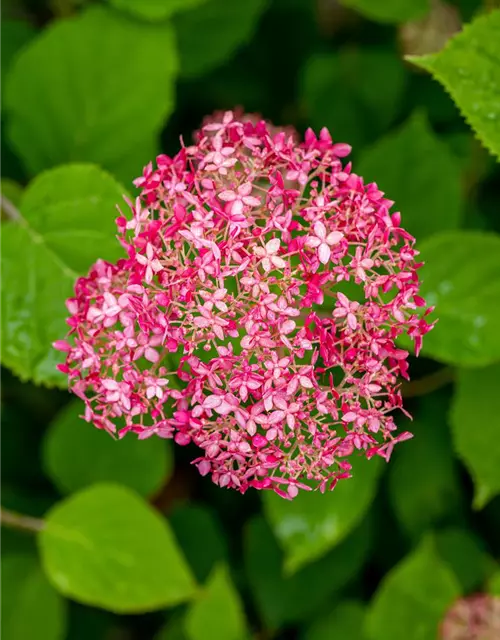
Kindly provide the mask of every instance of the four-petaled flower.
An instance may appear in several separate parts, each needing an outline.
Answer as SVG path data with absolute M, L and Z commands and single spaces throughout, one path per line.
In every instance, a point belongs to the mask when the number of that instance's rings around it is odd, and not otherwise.
M 313 228 L 314 235 L 307 236 L 306 241 L 306 246 L 318 249 L 318 259 L 322 264 L 326 264 L 329 262 L 331 254 L 331 247 L 335 246 L 344 238 L 344 234 L 339 231 L 332 231 L 328 234 L 324 224 L 320 221 L 315 221 Z
M 258 198 L 250 195 L 252 191 L 252 184 L 248 182 L 237 187 L 236 191 L 232 190 L 227 190 L 220 193 L 219 198 L 228 203 L 227 207 L 230 214 L 234 216 L 239 216 L 243 213 L 245 206 L 252 207 L 258 206 L 262 203 Z
M 280 248 L 280 241 L 278 238 L 274 238 L 266 243 L 265 247 L 257 246 L 253 249 L 254 254 L 262 258 L 261 263 L 263 268 L 266 273 L 270 271 L 274 268 L 283 269 L 287 266 L 285 260 L 277 255 Z
M 148 243 L 146 247 L 146 255 L 138 253 L 136 257 L 138 263 L 146 267 L 145 280 L 147 283 L 151 283 L 154 274 L 162 271 L 163 267 L 160 261 L 155 254 L 155 250 L 152 244 Z
M 358 325 L 358 321 L 356 314 L 360 306 L 359 302 L 349 300 L 342 292 L 337 293 L 338 304 L 333 312 L 333 317 L 338 318 L 347 317 L 347 323 L 351 330 L 355 331 Z

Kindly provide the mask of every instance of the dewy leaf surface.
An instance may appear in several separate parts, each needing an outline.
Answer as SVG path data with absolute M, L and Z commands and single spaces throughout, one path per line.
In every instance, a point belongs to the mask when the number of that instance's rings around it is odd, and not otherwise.
M 232 581 L 228 568 L 221 564 L 214 569 L 200 595 L 187 611 L 185 623 L 185 630 L 188 640 L 211 640 L 217 638 L 217 640 L 244 640 L 248 637 L 244 612 L 240 597 Z
M 414 64 L 430 72 L 447 90 L 478 137 L 490 152 L 500 159 L 500 10 L 495 10 L 477 18 L 461 32 L 449 40 L 445 47 L 439 53 L 418 57 L 408 57 Z
M 2 19 L 1 26 L 1 75 L 4 80 L 13 61 L 18 53 L 36 34 L 36 30 L 32 24 L 24 21 L 16 20 L 6 20 Z M 4 92 L 2 90 L 2 108 L 5 100 Z
M 372 520 L 368 517 L 359 525 L 338 545 L 317 560 L 300 569 L 292 575 L 286 575 L 283 569 L 283 554 L 267 523 L 261 515 L 250 520 L 246 527 L 244 538 L 244 553 L 246 570 L 253 597 L 260 614 L 268 629 L 278 629 L 291 624 L 310 620 L 318 610 L 328 607 L 334 597 L 342 591 L 357 575 L 369 556 L 372 542 Z
M 455 449 L 474 480 L 475 490 L 475 506 L 482 508 L 491 498 L 500 493 L 500 449 L 497 445 L 500 428 L 500 414 L 498 410 L 498 391 L 500 387 L 500 363 L 482 369 L 468 370 L 464 369 L 458 372 L 457 383 L 450 416 Z
M 6 107 L 8 115 L 8 138 L 31 174 L 35 174 L 50 167 L 70 161 L 89 161 L 97 163 L 114 173 L 121 173 L 122 158 L 126 158 L 161 129 L 173 107 L 177 60 L 173 30 L 168 23 L 150 24 L 131 19 L 127 15 L 103 6 L 93 6 L 74 18 L 56 21 L 19 54 L 5 83 Z
M 284 500 L 272 492 L 266 492 L 264 496 L 264 506 L 267 518 L 285 553 L 285 570 L 290 573 L 321 557 L 329 550 L 341 542 L 360 521 L 368 509 L 376 491 L 378 477 L 383 468 L 381 459 L 353 459 L 353 477 L 339 481 L 333 491 L 322 494 L 318 492 L 302 492 L 292 501 Z
M 435 543 L 431 538 L 425 538 L 419 547 L 392 569 L 384 578 L 371 602 L 367 617 L 365 630 L 368 640 L 429 640 L 438 636 L 438 626 L 448 608 L 460 594 L 460 587 L 451 570 L 435 551 Z
M 178 44 L 180 60 L 180 75 L 187 77 L 195 77 L 206 73 L 226 60 L 234 53 L 237 48 L 248 41 L 251 37 L 261 13 L 266 8 L 267 0 L 246 0 L 242 2 L 233 0 L 207 0 L 201 6 L 174 16 L 173 21 Z
M 422 280 L 421 294 L 429 304 L 435 306 L 437 310 L 429 317 L 440 319 L 435 327 L 424 339 L 423 354 L 449 364 L 470 367 L 486 366 L 500 359 L 500 333 L 498 329 L 500 322 L 500 236 L 490 232 L 464 231 L 440 232 L 416 246 L 425 265 L 420 271 Z
M 125 438 L 116 440 L 87 422 L 81 417 L 84 412 L 84 406 L 79 398 L 62 410 L 51 424 L 44 438 L 42 454 L 44 466 L 47 475 L 63 494 L 74 492 L 97 482 L 116 482 L 135 490 L 144 497 L 151 497 L 166 483 L 172 471 L 173 461 L 171 443 L 159 438 L 152 438 L 141 441 L 132 433 Z
M 461 187 L 460 183 L 461 177 L 460 166 L 446 144 L 435 135 L 423 113 L 417 111 L 407 122 L 378 141 L 361 155 L 356 171 L 368 182 L 375 181 L 388 198 L 395 201 L 394 209 L 402 213 L 402 226 L 415 236 L 418 241 L 437 232 L 459 227 L 462 216 Z
M 23 379 L 30 379 L 38 383 L 64 385 L 64 377 L 54 369 L 59 357 L 51 345 L 54 340 L 64 337 L 67 331 L 65 300 L 72 295 L 74 283 L 77 277 L 84 274 L 96 259 L 115 260 L 124 253 L 115 236 L 116 204 L 122 202 L 124 189 L 107 173 L 92 165 L 68 165 L 42 173 L 32 182 L 23 194 L 19 208 L 21 219 L 4 224 L 2 228 L 2 308 L 2 363 Z
M 139 613 L 176 605 L 189 599 L 194 595 L 195 585 L 192 575 L 166 521 L 135 493 L 122 486 L 110 484 L 97 484 L 72 496 L 54 507 L 47 515 L 45 528 L 40 532 L 39 540 L 43 566 L 49 578 L 61 593 L 81 603 L 106 609 L 118 613 Z
M 355 149 L 359 148 L 366 139 L 371 140 L 386 129 L 396 116 L 400 109 L 406 82 L 405 69 L 403 63 L 393 52 L 374 47 L 359 49 L 345 47 L 337 53 L 325 53 L 309 56 L 301 74 L 300 90 L 301 98 L 307 111 L 309 126 L 319 130 L 326 125 L 336 140 L 348 142 Z M 385 91 L 378 90 L 383 82 Z

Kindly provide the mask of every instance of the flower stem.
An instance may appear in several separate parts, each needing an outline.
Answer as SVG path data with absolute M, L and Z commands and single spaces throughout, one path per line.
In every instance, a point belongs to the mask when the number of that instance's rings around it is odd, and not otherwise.
M 45 522 L 41 519 L 31 517 L 8 510 L 3 507 L 0 507 L 0 522 L 1 526 L 24 532 L 36 533 L 42 530 L 45 526 Z
M 411 382 L 403 383 L 402 388 L 402 393 L 404 397 L 415 397 L 425 395 L 441 388 L 452 382 L 454 379 L 454 370 L 450 367 L 445 367 L 420 379 Z
M 18 210 L 12 202 L 2 194 L 1 196 L 1 208 L 8 218 L 14 221 L 18 222 L 22 220 L 22 216 Z

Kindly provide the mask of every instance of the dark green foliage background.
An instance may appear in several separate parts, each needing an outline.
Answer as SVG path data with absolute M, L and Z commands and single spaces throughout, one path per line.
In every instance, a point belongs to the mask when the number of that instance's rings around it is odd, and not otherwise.
M 2 7 L 2 223 L 2 507 L 35 518 L 36 535 L 2 527 L 2 629 L 5 640 L 272 640 L 299 638 L 303 640 L 434 640 L 446 610 L 458 597 L 478 592 L 500 595 L 500 416 L 497 397 L 500 386 L 500 166 L 500 12 L 492 1 L 451 0 L 440 23 L 435 1 L 405 0 L 4 0 Z M 400 421 L 416 438 L 397 447 L 389 466 L 379 461 L 356 463 L 354 479 L 342 482 L 330 495 L 301 495 L 292 503 L 253 491 L 243 495 L 216 487 L 189 464 L 194 452 L 160 440 L 115 442 L 79 419 L 80 406 L 65 390 L 50 343 L 64 334 L 64 299 L 70 295 L 73 279 L 99 257 L 116 258 L 113 222 L 122 192 L 135 193 L 131 181 L 157 153 L 176 153 L 181 135 L 186 143 L 207 114 L 237 107 L 298 130 L 328 126 L 335 140 L 353 144 L 354 171 L 377 182 L 402 212 L 403 225 L 415 234 L 425 261 L 423 290 L 440 321 L 418 360 L 411 356 L 412 382 L 402 387 L 413 422 Z M 429 23 L 436 27 L 426 50 L 411 48 L 405 36 L 405 23 L 418 20 L 416 44 L 429 43 Z M 435 56 L 459 22 L 473 24 Z M 431 54 L 409 62 L 404 54 Z

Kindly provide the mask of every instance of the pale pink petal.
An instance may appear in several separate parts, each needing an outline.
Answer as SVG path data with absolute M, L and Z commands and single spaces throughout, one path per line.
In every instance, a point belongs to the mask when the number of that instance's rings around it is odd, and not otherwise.
M 280 239 L 276 238 L 274 238 L 266 243 L 266 251 L 268 255 L 273 255 L 277 253 L 280 247 Z
M 330 258 L 331 252 L 329 245 L 325 243 L 321 243 L 318 249 L 318 257 L 320 261 L 323 265 L 328 263 Z
M 326 236 L 326 229 L 324 224 L 320 221 L 316 221 L 313 227 L 315 235 L 322 240 L 325 240 Z

